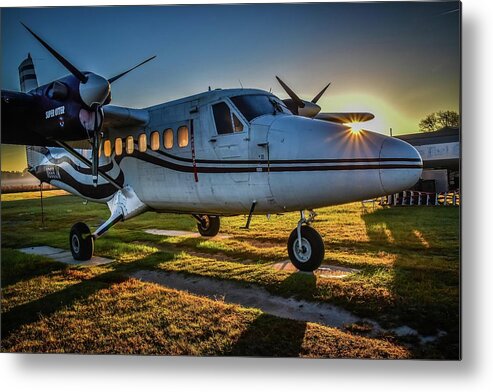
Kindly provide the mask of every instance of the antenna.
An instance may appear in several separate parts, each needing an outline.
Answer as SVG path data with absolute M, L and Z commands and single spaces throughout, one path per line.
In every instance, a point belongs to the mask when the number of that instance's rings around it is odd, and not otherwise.
M 211 86 L 208 86 L 208 91 L 211 91 Z
M 238 79 L 239 82 L 242 89 L 243 89 L 243 87 L 242 83 L 240 79 Z
M 390 136 L 393 137 L 393 131 L 391 126 L 390 131 Z

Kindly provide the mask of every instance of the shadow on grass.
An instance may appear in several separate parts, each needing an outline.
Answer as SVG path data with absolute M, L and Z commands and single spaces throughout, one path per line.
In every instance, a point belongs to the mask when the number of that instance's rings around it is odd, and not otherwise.
M 172 249 L 188 251 L 186 250 L 190 250 L 210 255 L 211 257 L 218 256 L 224 256 L 231 259 L 222 261 L 240 262 L 243 260 L 250 260 L 260 264 L 269 263 L 273 261 L 280 261 L 285 259 L 285 255 L 276 257 L 271 255 L 267 257 L 262 257 L 262 251 L 265 250 L 257 247 L 258 251 L 254 251 L 246 249 L 240 249 L 238 244 L 230 244 L 219 241 L 211 241 L 211 238 L 203 237 L 187 237 L 173 243 L 161 243 L 161 245 L 169 244 Z M 239 242 L 236 237 L 231 237 L 230 240 Z M 234 245 L 238 246 L 233 250 Z
M 317 291 L 317 279 L 316 275 L 312 272 L 302 272 L 298 271 L 291 274 L 285 279 L 283 280 L 277 288 L 276 293 L 285 296 L 292 296 L 295 292 L 297 296 L 304 299 L 313 299 L 314 295 Z
M 69 306 L 79 300 L 85 299 L 100 290 L 106 288 L 115 283 L 121 283 L 129 278 L 117 272 L 111 271 L 80 282 L 65 288 L 62 290 L 45 296 L 37 300 L 17 306 L 10 310 L 2 314 L 1 320 L 2 324 L 1 336 L 3 340 L 11 333 L 23 325 L 37 321 L 41 317 L 47 317 L 63 307 Z
M 229 351 L 222 354 L 229 356 L 250 356 L 283 357 L 297 357 L 301 354 L 303 342 L 306 330 L 306 322 L 290 320 L 279 318 L 265 314 L 261 314 L 249 325 Z
M 62 263 L 51 260 L 42 256 L 26 254 L 16 250 L 7 248 L 2 248 L 1 255 L 2 264 L 1 275 L 1 287 L 4 288 L 20 281 L 27 280 L 39 276 L 47 274 L 54 271 L 59 271 L 67 268 L 67 265 Z
M 394 208 L 381 209 L 369 214 L 362 215 L 370 241 L 377 246 L 392 247 L 394 242 L 422 255 L 422 259 L 418 266 L 409 265 L 404 254 L 396 253 L 397 257 L 388 271 L 392 278 L 388 287 L 395 298 L 392 308 L 388 311 L 395 313 L 401 322 L 411 326 L 423 334 L 435 334 L 440 330 L 447 331 L 447 336 L 430 345 L 427 357 L 455 359 L 459 357 L 459 308 L 459 258 L 458 235 L 458 215 L 452 211 L 443 208 L 418 207 Z M 451 257 L 455 255 L 457 261 L 456 268 L 450 270 L 450 264 L 441 266 L 444 257 Z M 441 259 L 437 254 L 440 249 L 446 249 Z

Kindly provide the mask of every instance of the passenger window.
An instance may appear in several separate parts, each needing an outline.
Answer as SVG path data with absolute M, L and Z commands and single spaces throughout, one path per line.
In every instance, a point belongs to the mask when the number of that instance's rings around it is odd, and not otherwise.
M 171 149 L 173 146 L 173 130 L 170 128 L 169 128 L 165 130 L 163 136 L 163 141 L 165 149 Z
M 126 143 L 125 149 L 127 150 L 127 154 L 132 154 L 134 151 L 134 140 L 133 136 L 128 136 L 125 145 Z
M 111 155 L 111 141 L 109 140 L 105 140 L 103 146 L 104 156 L 106 157 L 110 157 Z
M 243 132 L 243 125 L 236 115 L 232 113 L 228 105 L 224 102 L 220 102 L 220 103 L 213 105 L 213 111 L 216 128 L 218 134 L 226 134 L 236 132 Z
M 178 145 L 181 149 L 182 148 L 187 146 L 189 141 L 188 128 L 187 126 L 182 126 L 180 128 L 179 126 L 177 133 L 178 141 Z
M 126 139 L 126 150 L 127 154 L 132 154 L 134 151 L 134 139 L 132 136 L 128 136 Z
M 154 152 L 155 151 L 159 150 L 160 146 L 160 137 L 159 132 L 155 131 L 151 133 L 151 148 Z
M 147 134 L 143 133 L 139 135 L 138 142 L 138 146 L 139 152 L 145 152 L 147 149 L 147 140 L 146 135 Z
M 122 139 L 120 138 L 116 138 L 115 141 L 115 154 L 119 156 L 120 155 L 121 155 L 123 150 L 123 146 Z

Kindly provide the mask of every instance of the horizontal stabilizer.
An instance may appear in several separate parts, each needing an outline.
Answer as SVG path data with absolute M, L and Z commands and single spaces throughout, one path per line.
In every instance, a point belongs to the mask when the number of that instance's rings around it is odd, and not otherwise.
M 340 113 L 320 113 L 315 116 L 315 119 L 344 124 L 353 123 L 363 122 L 371 120 L 375 117 L 372 113 L 364 112 L 342 112 Z

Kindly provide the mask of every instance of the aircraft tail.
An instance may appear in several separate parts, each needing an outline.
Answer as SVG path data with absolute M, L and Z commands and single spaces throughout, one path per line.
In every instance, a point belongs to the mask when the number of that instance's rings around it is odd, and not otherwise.
M 38 87 L 38 83 L 34 65 L 30 54 L 29 53 L 26 59 L 22 61 L 18 68 L 19 72 L 19 76 L 20 86 L 22 92 L 28 92 Z M 43 160 L 43 156 L 40 152 L 39 147 L 31 146 L 26 146 L 27 164 L 30 171 L 37 166 Z
M 30 53 L 29 52 L 27 58 L 20 64 L 18 68 L 19 72 L 20 86 L 22 92 L 28 92 L 38 87 L 38 83 L 34 66 Z

